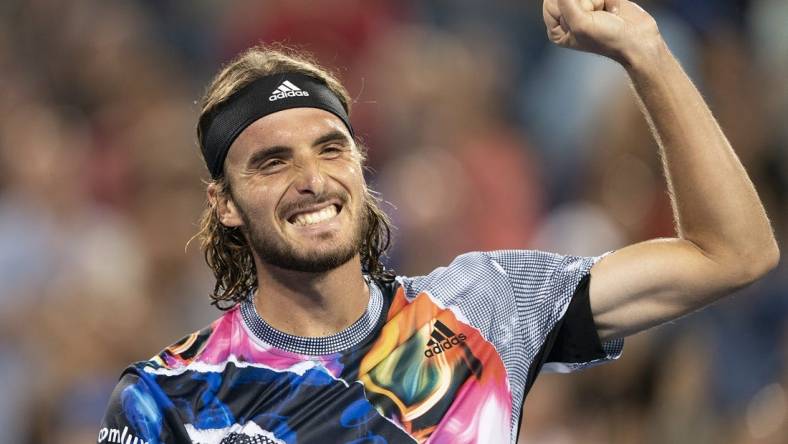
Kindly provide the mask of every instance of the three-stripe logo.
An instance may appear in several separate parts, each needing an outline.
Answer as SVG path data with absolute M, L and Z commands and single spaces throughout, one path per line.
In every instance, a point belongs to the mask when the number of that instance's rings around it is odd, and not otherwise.
M 468 339 L 464 333 L 456 334 L 444 324 L 440 321 L 436 320 L 432 331 L 430 340 L 427 343 L 427 348 L 424 352 L 425 357 L 430 358 L 465 342 Z
M 269 101 L 274 101 L 288 97 L 303 96 L 309 96 L 308 92 L 301 89 L 297 86 L 288 80 L 285 80 L 273 91 L 269 97 Z

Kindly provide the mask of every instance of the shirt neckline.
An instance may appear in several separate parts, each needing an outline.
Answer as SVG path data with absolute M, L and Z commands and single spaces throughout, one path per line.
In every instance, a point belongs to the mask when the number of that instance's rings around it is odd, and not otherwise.
M 369 290 L 369 301 L 367 307 L 361 317 L 348 327 L 341 331 L 332 335 L 321 337 L 305 337 L 288 334 L 273 327 L 260 316 L 256 309 L 253 298 L 254 292 L 250 292 L 250 296 L 241 304 L 241 313 L 244 322 L 255 338 L 282 350 L 303 355 L 315 356 L 333 354 L 354 347 L 363 341 L 368 335 L 374 331 L 383 308 L 383 296 L 381 291 L 374 281 L 365 276 Z

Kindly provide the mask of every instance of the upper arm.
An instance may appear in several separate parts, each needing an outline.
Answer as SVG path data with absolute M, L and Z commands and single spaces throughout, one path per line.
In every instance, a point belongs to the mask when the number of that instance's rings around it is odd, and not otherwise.
M 593 316 L 601 339 L 605 340 L 626 336 L 674 319 L 698 309 L 753 280 L 744 266 L 738 268 L 733 261 L 723 262 L 707 255 L 692 242 L 677 238 L 647 240 L 624 248 L 607 255 L 591 268 L 590 299 Z
M 155 395 L 143 379 L 135 373 L 126 373 L 116 386 L 110 398 L 98 435 L 98 442 L 121 442 L 109 440 L 123 436 L 131 436 L 130 441 L 135 437 L 144 442 L 160 442 L 161 434 L 164 423 L 164 416 L 155 399 Z

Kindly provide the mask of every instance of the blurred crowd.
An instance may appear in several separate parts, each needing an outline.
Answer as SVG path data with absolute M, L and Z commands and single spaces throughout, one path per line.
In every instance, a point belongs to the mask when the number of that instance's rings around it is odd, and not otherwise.
M 126 364 L 151 357 L 162 347 L 203 326 L 220 314 L 208 304 L 213 280 L 196 244 L 188 245 L 205 202 L 203 179 L 208 177 L 196 144 L 197 100 L 220 65 L 251 44 L 278 41 L 309 51 L 338 73 L 354 98 L 352 122 L 369 151 L 368 181 L 382 196 L 396 227 L 388 264 L 402 275 L 423 274 L 466 251 L 508 248 L 533 248 L 579 255 L 597 255 L 643 239 L 673 235 L 673 222 L 657 150 L 622 69 L 608 60 L 552 47 L 545 38 L 540 2 L 499 0 L 415 1 L 373 0 L 267 0 L 194 1 L 6 0 L 0 6 L 0 443 L 93 443 L 111 389 Z M 782 265 L 762 281 L 697 314 L 627 340 L 623 357 L 617 362 L 572 375 L 541 375 L 526 402 L 520 442 L 551 444 L 578 443 L 788 443 L 788 270 Z M 784 0 L 645 0 L 640 3 L 655 16 L 674 53 L 702 91 L 759 190 L 784 251 L 788 227 L 788 124 L 788 3 Z

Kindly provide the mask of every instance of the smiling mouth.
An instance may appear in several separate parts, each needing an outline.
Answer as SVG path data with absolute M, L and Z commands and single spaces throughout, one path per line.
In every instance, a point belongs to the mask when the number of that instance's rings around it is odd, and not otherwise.
M 341 211 L 342 207 L 337 204 L 331 204 L 323 208 L 315 211 L 304 212 L 296 214 L 288 218 L 288 223 L 300 227 L 304 227 L 317 224 L 336 217 Z

